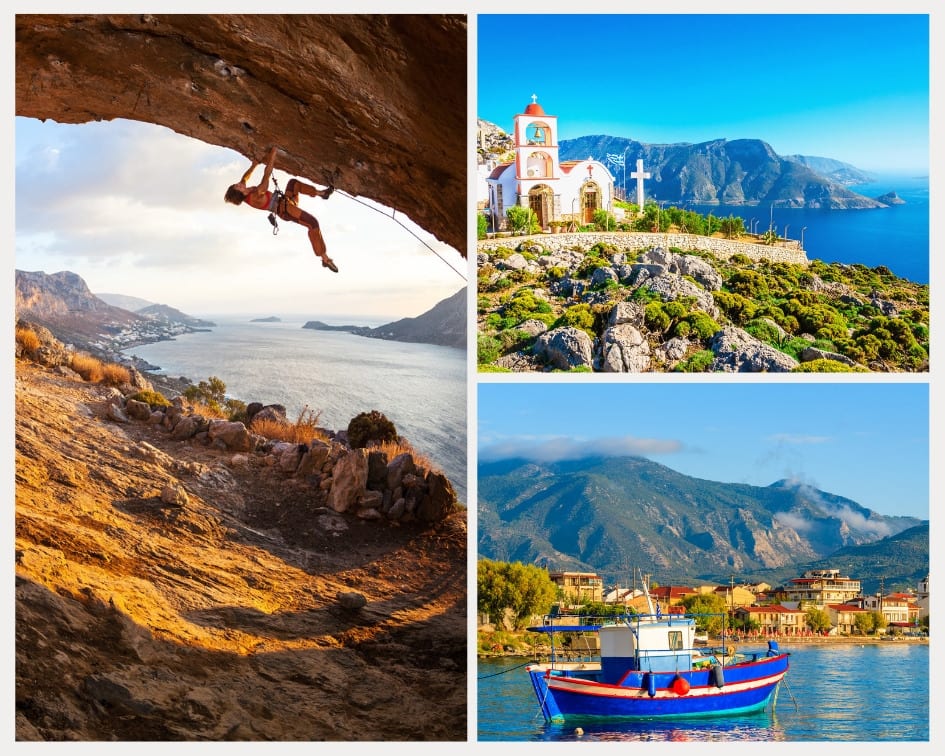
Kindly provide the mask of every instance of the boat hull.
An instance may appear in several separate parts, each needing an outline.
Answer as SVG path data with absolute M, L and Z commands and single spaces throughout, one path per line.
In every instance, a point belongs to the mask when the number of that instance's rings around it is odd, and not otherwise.
M 766 708 L 788 668 L 788 655 L 780 654 L 748 663 L 724 667 L 721 673 L 709 671 L 694 671 L 663 673 L 629 672 L 616 684 L 601 682 L 598 674 L 555 669 L 548 665 L 529 665 L 528 672 L 545 720 L 559 723 L 567 718 L 590 717 L 632 719 L 666 719 L 727 716 L 761 711 Z M 675 682 L 678 678 L 685 680 L 685 686 Z

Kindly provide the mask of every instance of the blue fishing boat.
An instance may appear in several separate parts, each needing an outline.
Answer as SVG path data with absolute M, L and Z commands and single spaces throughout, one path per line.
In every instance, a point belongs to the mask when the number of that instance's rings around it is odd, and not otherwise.
M 599 641 L 599 659 L 579 661 L 558 658 L 553 639 L 550 661 L 526 665 L 543 717 L 550 723 L 585 717 L 636 719 L 664 719 L 725 716 L 762 711 L 776 700 L 777 690 L 789 667 L 788 654 L 780 650 L 777 643 L 769 640 L 766 649 L 745 652 L 724 640 L 719 648 L 695 645 L 696 617 L 690 616 L 657 612 L 623 616 L 577 625 L 563 623 L 562 618 L 546 617 L 544 624 L 528 630 L 551 634 L 552 640 L 557 633 L 595 633 Z

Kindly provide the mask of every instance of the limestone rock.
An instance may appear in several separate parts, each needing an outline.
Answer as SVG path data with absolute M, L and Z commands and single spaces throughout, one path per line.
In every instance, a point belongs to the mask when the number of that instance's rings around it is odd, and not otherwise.
M 537 339 L 534 350 L 536 356 L 546 361 L 556 368 L 563 370 L 569 370 L 576 367 L 590 367 L 593 362 L 593 342 L 590 336 L 583 330 L 572 327 L 557 328 L 540 335 Z
M 271 143 L 283 148 L 277 168 L 322 185 L 329 183 L 351 195 L 368 197 L 400 212 L 465 255 L 466 181 L 466 134 L 467 26 L 465 15 L 353 14 L 311 15 L 249 14 L 194 14 L 16 14 L 16 115 L 71 124 L 125 118 L 157 124 L 210 144 L 226 147 L 250 159 L 262 160 Z
M 717 356 L 712 365 L 712 370 L 722 372 L 789 372 L 799 364 L 794 358 L 755 338 L 740 328 L 729 326 L 721 330 L 713 336 L 709 346 Z
M 367 475 L 367 455 L 364 449 L 354 449 L 340 458 L 336 463 L 332 471 L 332 484 L 328 498 L 328 506 L 336 512 L 347 512 L 362 497 L 366 489 Z
M 602 338 L 600 369 L 604 372 L 622 372 L 637 373 L 644 372 L 648 369 L 650 361 L 650 349 L 645 337 L 637 328 L 629 324 L 622 324 L 608 328 L 604 332 Z

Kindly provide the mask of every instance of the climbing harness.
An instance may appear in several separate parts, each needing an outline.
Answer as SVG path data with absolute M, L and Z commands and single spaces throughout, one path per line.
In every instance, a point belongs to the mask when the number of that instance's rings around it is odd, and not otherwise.
M 277 218 L 275 211 L 278 207 L 280 202 L 284 200 L 284 194 L 279 187 L 277 180 L 273 177 L 272 179 L 275 186 L 275 191 L 273 192 L 269 207 L 270 212 L 268 216 L 268 220 L 273 227 L 273 235 L 278 235 L 279 229 Z

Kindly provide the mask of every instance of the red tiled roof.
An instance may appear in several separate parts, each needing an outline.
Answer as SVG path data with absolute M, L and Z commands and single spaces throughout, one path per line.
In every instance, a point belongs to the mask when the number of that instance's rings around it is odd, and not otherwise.
M 498 179 L 505 170 L 513 164 L 512 162 L 498 164 L 489 175 L 488 178 L 491 179 Z

